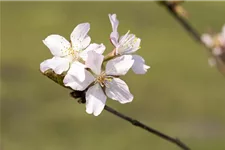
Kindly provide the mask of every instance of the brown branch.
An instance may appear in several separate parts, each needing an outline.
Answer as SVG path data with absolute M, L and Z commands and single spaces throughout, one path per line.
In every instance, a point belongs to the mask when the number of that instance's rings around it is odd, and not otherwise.
M 192 38 L 200 44 L 204 46 L 208 51 L 210 56 L 215 58 L 218 70 L 225 76 L 225 65 L 221 58 L 218 56 L 216 56 L 212 55 L 212 49 L 207 46 L 201 39 L 201 34 L 199 34 L 197 30 L 183 17 L 178 14 L 175 10 L 176 3 L 172 3 L 169 1 L 160 1 L 158 3 L 165 7 L 170 14 L 174 17 L 187 32 Z
M 176 4 L 172 3 L 171 3 L 168 1 L 160 1 L 162 2 L 158 2 L 163 6 L 165 6 L 165 7 L 170 14 L 176 19 L 187 32 L 188 33 L 189 33 L 192 38 L 201 44 L 203 44 L 205 47 L 206 48 L 209 50 L 212 50 L 210 49 L 203 43 L 201 39 L 201 35 L 196 31 L 198 30 L 195 30 L 189 22 L 183 17 L 176 13 L 175 8 Z
M 104 109 L 107 111 L 120 118 L 131 123 L 133 125 L 141 128 L 142 129 L 147 131 L 165 140 L 174 144 L 175 144 L 184 150 L 189 150 L 191 149 L 178 139 L 177 138 L 173 138 L 157 130 L 150 127 L 139 121 L 125 115 L 121 113 L 106 105 L 105 105 Z M 70 93 L 72 97 L 76 99 L 79 98 L 78 102 L 80 103 L 84 103 L 86 102 L 85 97 L 85 92 L 74 91 Z

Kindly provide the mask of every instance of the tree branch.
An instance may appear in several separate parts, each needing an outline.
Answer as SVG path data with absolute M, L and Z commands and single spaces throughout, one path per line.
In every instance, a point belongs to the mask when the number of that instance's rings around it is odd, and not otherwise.
M 174 8 L 175 8 L 176 4 L 172 3 L 171 3 L 168 1 L 161 1 L 160 4 L 164 6 L 165 6 L 165 7 L 170 14 L 178 21 L 185 30 L 189 33 L 192 38 L 201 44 L 203 44 L 205 47 L 206 48 L 209 50 L 211 50 L 202 42 L 201 38 L 201 35 L 196 31 L 198 30 L 195 30 L 187 20 L 178 14 L 176 12 Z
M 216 56 L 212 55 L 212 51 L 214 51 L 206 45 L 201 39 L 201 33 L 200 35 L 194 27 L 184 18 L 178 14 L 177 13 L 175 10 L 176 3 L 172 3 L 168 1 L 160 1 L 158 3 L 165 7 L 170 14 L 176 19 L 192 38 L 200 44 L 204 46 L 208 51 L 210 56 L 215 58 L 217 65 L 216 65 L 218 69 L 222 74 L 224 77 L 225 75 L 225 65 L 224 63 L 219 56 Z
M 173 138 L 163 133 L 144 124 L 139 121 L 125 115 L 121 113 L 106 105 L 105 105 L 104 109 L 107 111 L 120 118 L 131 123 L 133 125 L 141 128 L 142 129 L 147 131 L 165 140 L 174 144 L 175 144 L 184 150 L 189 150 L 191 149 L 178 139 L 177 138 Z M 79 98 L 78 102 L 80 103 L 84 103 L 86 102 L 85 97 L 85 92 L 74 91 L 70 93 L 71 96 L 76 99 Z

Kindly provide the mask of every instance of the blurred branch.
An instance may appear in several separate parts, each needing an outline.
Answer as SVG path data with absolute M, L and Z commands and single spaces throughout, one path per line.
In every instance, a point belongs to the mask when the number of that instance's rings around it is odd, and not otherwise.
M 168 11 L 182 26 L 190 35 L 190 36 L 194 38 L 194 40 L 195 40 L 201 44 L 202 44 L 206 47 L 204 48 L 210 49 L 201 41 L 201 37 L 200 35 L 191 25 L 186 19 L 178 14 L 177 13 L 175 10 L 175 7 L 177 4 L 172 3 L 168 1 L 160 1 L 162 2 L 158 2 L 163 6 L 165 6 Z
M 184 150 L 191 150 L 185 144 L 178 139 L 177 138 L 173 138 L 165 134 L 150 127 L 144 124 L 139 121 L 125 115 L 121 113 L 106 105 L 105 105 L 104 109 L 107 111 L 120 118 L 131 123 L 133 125 L 142 128 L 142 129 L 147 131 L 165 140 L 175 144 Z M 74 91 L 70 93 L 71 96 L 76 99 L 78 98 L 79 99 L 78 102 L 80 103 L 84 103 L 86 102 L 85 97 L 85 92 L 83 91 Z
M 217 65 L 216 65 L 219 71 L 225 76 L 225 65 L 223 61 L 217 56 L 213 56 L 212 53 L 212 49 L 208 47 L 203 42 L 201 39 L 201 34 L 199 34 L 197 30 L 186 20 L 188 19 L 186 19 L 177 13 L 176 9 L 175 9 L 177 5 L 180 5 L 180 3 L 176 3 L 168 1 L 159 1 L 158 3 L 165 7 L 168 11 L 181 25 L 189 34 L 192 38 L 200 44 L 204 46 L 208 51 L 211 56 L 215 58 Z

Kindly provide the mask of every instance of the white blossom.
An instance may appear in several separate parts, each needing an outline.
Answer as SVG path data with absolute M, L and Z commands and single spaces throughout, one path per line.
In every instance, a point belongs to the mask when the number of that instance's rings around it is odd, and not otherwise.
M 112 26 L 112 31 L 110 35 L 110 39 L 115 48 L 116 55 L 124 55 L 131 54 L 135 52 L 139 49 L 140 49 L 140 45 L 141 39 L 136 37 L 134 34 L 130 34 L 129 31 L 124 35 L 120 37 L 119 38 L 119 34 L 117 30 L 119 23 L 119 22 L 116 17 L 116 14 L 109 14 L 109 18 Z M 145 64 L 145 61 L 141 56 L 137 55 L 131 55 L 133 60 L 134 60 L 134 65 L 133 63 L 132 70 L 137 74 L 145 74 L 150 67 Z
M 209 58 L 209 65 L 211 66 L 215 66 L 217 61 L 216 60 L 216 59 L 221 58 L 222 60 L 224 59 L 225 51 L 225 25 L 224 25 L 221 32 L 217 34 L 208 34 L 204 33 L 201 37 L 202 42 L 213 51 L 211 51 L 213 55 L 213 56 Z
M 47 37 L 43 42 L 50 50 L 53 56 L 53 58 L 46 60 L 40 64 L 40 69 L 43 73 L 44 72 L 49 69 L 53 69 L 56 74 L 60 74 L 69 69 L 71 65 L 75 62 L 84 61 L 86 61 L 87 57 L 87 52 L 92 50 L 97 52 L 97 53 L 101 54 L 105 51 L 105 46 L 102 44 L 95 44 L 97 43 L 90 44 L 91 40 L 90 36 L 88 36 L 88 33 L 90 29 L 90 24 L 88 23 L 81 23 L 75 27 L 70 36 L 70 38 L 71 42 L 68 41 L 63 37 L 59 35 L 55 34 L 53 34 Z
M 211 46 L 212 48 L 214 44 L 213 43 L 213 39 L 210 34 L 206 34 L 206 33 L 202 35 L 201 38 L 202 42 L 207 46 L 211 48 Z
M 218 49 L 224 49 L 225 47 L 225 24 L 222 29 L 221 33 L 215 34 L 210 34 L 204 33 L 201 37 L 202 42 L 208 47 L 210 48 L 214 48 L 212 49 L 216 48 L 215 53 L 216 54 L 221 54 L 219 53 L 218 53 Z
M 72 89 L 81 91 L 87 88 L 86 97 L 86 112 L 90 114 L 97 116 L 101 113 L 104 108 L 106 102 L 107 96 L 112 99 L 118 101 L 123 104 L 133 101 L 133 96 L 130 92 L 128 87 L 126 83 L 118 77 L 126 74 L 132 66 L 134 62 L 131 55 L 126 55 L 120 56 L 108 61 L 106 65 L 105 70 L 102 70 L 102 64 L 104 56 L 93 51 L 88 52 L 88 57 L 85 65 L 95 74 L 93 75 L 88 71 L 82 67 L 78 65 L 73 65 L 68 72 L 63 81 L 65 85 L 71 87 Z M 81 78 L 85 75 L 85 79 Z

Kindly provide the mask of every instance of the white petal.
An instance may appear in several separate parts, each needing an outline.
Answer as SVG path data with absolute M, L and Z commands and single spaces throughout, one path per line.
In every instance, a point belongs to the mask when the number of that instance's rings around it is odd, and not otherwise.
M 110 22 L 112 26 L 112 30 L 114 31 L 118 31 L 117 30 L 119 23 L 118 19 L 117 18 L 116 14 L 111 14 L 113 15 L 109 14 L 108 17 L 109 15 Z
M 68 70 L 69 68 L 69 61 L 67 59 L 58 57 L 52 57 L 54 58 L 43 61 L 40 65 L 40 69 L 43 73 L 49 69 L 51 69 L 57 74 L 62 74 L 63 72 Z
M 225 24 L 222 29 L 222 34 L 225 39 Z
M 79 51 L 84 49 L 90 44 L 91 40 L 91 38 L 87 35 L 90 29 L 90 24 L 88 23 L 84 23 L 77 25 L 74 29 L 70 36 L 72 42 L 72 46 L 74 50 Z
M 118 57 L 114 59 L 108 61 L 108 63 L 106 65 L 106 74 L 109 75 L 113 75 L 117 76 L 121 75 L 125 75 L 129 70 L 133 64 L 134 62 L 134 60 L 132 60 L 132 56 L 130 55 L 124 55 L 119 57 Z
M 121 36 L 119 40 L 120 43 L 124 43 L 128 38 L 128 36 L 135 36 L 132 34 L 130 34 L 130 30 L 128 30 L 128 32 L 124 35 Z
M 86 59 L 85 65 L 93 71 L 96 75 L 100 75 L 101 71 L 101 68 L 104 57 L 103 55 L 99 54 L 94 51 L 89 51 L 88 54 L 87 61 Z
M 137 55 L 132 55 L 133 57 L 134 62 L 132 68 L 133 71 L 137 74 L 145 74 L 150 67 L 150 66 L 145 65 L 145 61 L 141 56 Z
M 104 93 L 100 85 L 99 84 L 95 84 L 95 85 L 90 87 L 86 93 L 86 111 L 88 114 L 92 114 L 92 113 L 96 116 L 97 116 L 101 113 L 104 108 L 106 101 L 107 98 Z
M 222 54 L 222 49 L 219 47 L 217 47 L 213 49 L 212 52 L 214 55 L 218 56 Z
M 82 91 L 86 89 L 94 80 L 94 78 L 92 74 L 84 68 L 84 65 L 77 62 L 76 62 L 72 64 L 71 67 L 68 72 L 63 81 L 65 86 L 71 87 L 71 88 L 75 90 Z
M 210 57 L 208 58 L 208 62 L 210 66 L 211 67 L 217 66 L 216 65 L 216 61 L 214 57 Z
M 119 22 L 116 17 L 116 14 L 111 14 L 113 15 L 109 14 L 109 18 L 112 26 L 112 31 L 110 35 L 111 42 L 112 42 L 115 47 L 118 43 L 119 34 L 117 30 L 119 23 Z
M 218 38 L 222 46 L 225 47 L 225 24 L 222 29 L 222 31 L 219 35 Z
M 118 42 L 119 34 L 118 32 L 111 32 L 110 36 L 110 40 L 112 44 L 116 47 L 118 46 Z
M 213 46 L 213 41 L 212 37 L 208 34 L 204 34 L 201 36 L 201 40 L 204 41 L 202 42 L 206 44 L 206 46 L 211 47 Z
M 87 53 L 90 51 L 94 51 L 99 54 L 103 54 L 104 50 L 105 52 L 105 48 L 104 44 L 100 44 L 92 43 L 94 44 L 90 44 L 85 50 L 80 53 L 80 56 L 85 62 L 87 58 Z
M 112 81 L 106 81 L 106 87 L 105 91 L 107 96 L 112 99 L 115 100 L 116 100 L 123 104 L 126 103 L 131 102 L 133 99 L 133 95 L 131 94 L 127 85 L 124 81 L 118 78 L 113 78 Z
M 68 70 L 68 74 L 70 74 L 76 76 L 79 81 L 84 81 L 85 79 L 85 73 L 86 69 L 85 71 L 85 65 L 79 62 L 73 62 L 69 71 Z
M 129 34 L 129 30 L 126 34 L 127 35 L 125 35 L 120 38 L 119 43 L 116 48 L 117 52 L 117 54 L 121 54 L 119 55 L 134 53 L 136 51 L 140 48 L 140 45 L 141 39 L 136 37 L 134 34 Z
M 224 35 L 220 34 L 219 33 L 218 39 L 221 45 L 221 46 L 225 47 L 225 32 Z
M 52 55 L 57 56 L 64 56 L 68 55 L 69 51 L 68 50 L 70 47 L 70 43 L 63 37 L 59 35 L 52 35 L 48 36 L 44 41 L 43 39 L 43 42 L 50 50 L 52 54 Z

